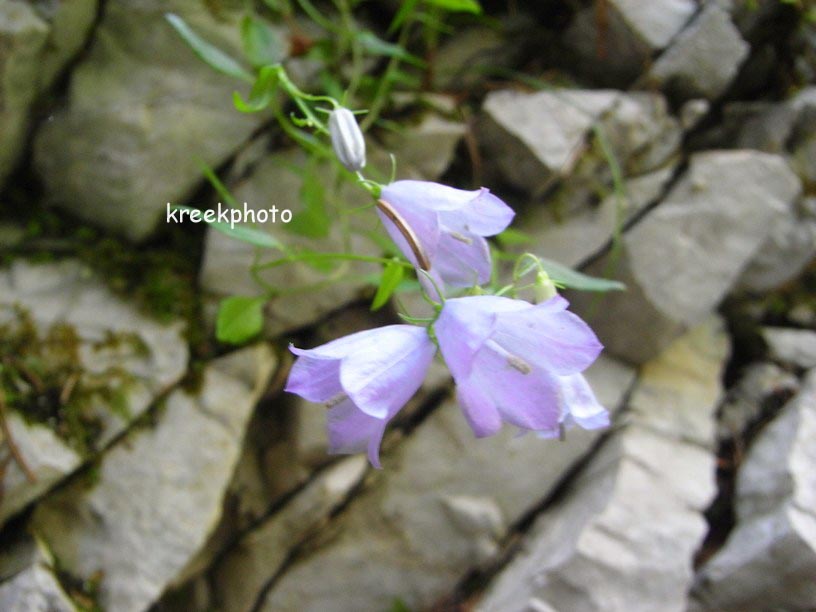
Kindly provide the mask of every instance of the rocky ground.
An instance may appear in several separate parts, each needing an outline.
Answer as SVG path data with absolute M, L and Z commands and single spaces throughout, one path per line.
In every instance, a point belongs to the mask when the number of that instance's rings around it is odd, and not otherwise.
M 163 20 L 165 11 L 175 11 L 223 49 L 237 50 L 236 3 L 138 0 L 0 1 L 0 385 L 0 610 L 362 611 L 816 610 L 816 95 L 816 7 L 807 0 L 612 0 L 483 4 L 494 21 L 463 20 L 441 43 L 426 80 L 427 93 L 402 95 L 390 111 L 406 128 L 372 132 L 368 164 L 387 169 L 389 151 L 397 155 L 399 176 L 488 186 L 515 207 L 525 249 L 600 276 L 624 280 L 625 293 L 568 295 L 574 308 L 594 326 L 607 350 L 587 374 L 599 398 L 616 416 L 607 432 L 571 431 L 563 442 L 504 434 L 476 442 L 455 404 L 444 366 L 437 367 L 383 442 L 383 471 L 371 470 L 364 457 L 327 456 L 323 410 L 281 392 L 290 361 L 287 341 L 309 346 L 394 319 L 394 311 L 368 312 L 372 289 L 365 278 L 311 292 L 283 294 L 266 305 L 263 338 L 237 349 L 214 342 L 214 308 L 221 297 L 258 292 L 249 271 L 253 248 L 196 225 L 166 226 L 166 202 L 214 203 L 218 197 L 203 178 L 197 158 L 216 169 L 241 203 L 299 210 L 303 184 L 319 185 L 337 205 L 354 206 L 360 194 L 336 187 L 260 115 L 239 114 L 230 104 L 236 84 L 200 62 Z M 298 286 L 323 278 L 306 265 L 270 270 L 261 280 L 273 286 Z M 343 237 L 294 236 L 269 223 L 268 232 L 329 252 Z M 393 11 L 392 2 L 360 13 L 376 27 L 378 11 Z M 309 74 L 308 62 L 293 57 L 290 70 Z

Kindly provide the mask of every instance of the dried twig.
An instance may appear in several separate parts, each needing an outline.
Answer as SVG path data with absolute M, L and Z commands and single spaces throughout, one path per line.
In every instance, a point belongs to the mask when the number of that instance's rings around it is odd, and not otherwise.
M 37 478 L 23 457 L 13 438 L 7 421 L 6 414 L 5 394 L 0 391 L 0 428 L 5 438 L 11 454 L 17 464 L 28 480 L 32 484 L 37 482 Z

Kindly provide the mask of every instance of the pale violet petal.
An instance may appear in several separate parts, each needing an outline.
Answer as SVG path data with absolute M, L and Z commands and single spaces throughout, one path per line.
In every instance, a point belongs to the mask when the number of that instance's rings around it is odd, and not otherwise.
M 299 395 L 308 401 L 321 403 L 326 402 L 342 393 L 342 388 L 340 382 L 340 359 L 317 357 L 313 356 L 310 351 L 290 347 L 291 351 L 300 356 L 293 365 L 288 377 L 285 390 L 292 393 Z
M 477 378 L 469 378 L 457 384 L 457 400 L 475 436 L 479 438 L 490 436 L 499 432 L 502 426 L 501 416 L 490 398 L 486 395 L 481 387 L 481 380 Z
M 492 194 L 487 188 L 483 188 L 462 207 L 454 211 L 440 211 L 440 221 L 443 227 L 447 227 L 453 230 L 465 233 L 471 233 L 481 236 L 493 236 L 505 230 L 511 223 L 515 215 L 514 211 L 499 198 Z
M 340 368 L 340 379 L 343 389 L 362 411 L 377 418 L 388 418 L 397 412 L 413 395 L 421 385 L 436 349 L 429 337 L 426 328 L 408 325 L 393 325 L 374 329 L 367 346 L 343 359 Z
M 566 413 L 574 423 L 585 429 L 595 429 L 608 427 L 610 423 L 609 412 L 600 404 L 585 377 L 579 373 L 573 375 L 560 377 L 561 389 Z
M 473 200 L 481 194 L 480 190 L 471 191 L 461 190 L 434 182 L 411 180 L 400 180 L 385 186 L 381 192 L 381 198 L 395 206 L 414 209 L 425 209 L 430 212 L 458 210 L 466 206 Z
M 558 310 L 565 301 L 554 298 L 537 306 L 514 312 L 497 314 L 494 334 L 492 338 L 511 353 L 518 355 L 544 369 L 549 370 L 559 375 L 567 375 L 580 372 L 593 363 L 603 348 L 596 336 L 586 323 L 574 314 L 565 310 Z
M 439 317 L 434 325 L 441 352 L 454 377 L 464 380 L 469 376 L 473 357 L 493 332 L 497 313 L 529 308 L 533 306 L 524 302 L 496 296 L 472 296 L 468 297 L 447 299 Z
M 457 233 L 453 234 L 443 231 L 440 237 L 435 259 L 433 263 L 440 276 L 446 284 L 455 287 L 467 287 L 484 284 L 490 280 L 492 269 L 491 258 L 489 248 L 485 239 L 474 234 L 466 235 Z
M 359 410 L 349 398 L 327 411 L 327 429 L 330 454 L 351 454 L 367 451 L 369 460 L 374 467 L 380 468 L 379 449 L 388 420 L 375 418 Z

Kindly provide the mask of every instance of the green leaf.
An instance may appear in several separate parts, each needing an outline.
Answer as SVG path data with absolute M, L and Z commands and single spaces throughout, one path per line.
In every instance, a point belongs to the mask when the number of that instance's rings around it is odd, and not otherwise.
M 427 4 L 438 7 L 449 12 L 462 12 L 474 14 L 482 14 L 482 8 L 477 0 L 424 0 Z
M 410 15 L 418 3 L 419 0 L 407 0 L 402 2 L 400 8 L 394 17 L 388 29 L 388 35 L 395 33 Z
M 252 64 L 259 67 L 274 64 L 283 60 L 287 54 L 286 41 L 282 40 L 279 34 L 266 22 L 250 15 L 246 15 L 241 22 L 241 40 L 245 54 Z
M 232 296 L 221 301 L 216 322 L 216 338 L 221 342 L 232 344 L 242 344 L 260 333 L 263 327 L 263 307 L 266 300 L 262 297 Z
M 241 225 L 232 226 L 228 223 L 220 222 L 213 222 L 208 224 L 218 231 L 237 240 L 248 243 L 254 246 L 272 249 L 285 250 L 283 244 L 277 239 L 268 233 L 254 228 Z
M 318 239 L 328 237 L 330 229 L 330 219 L 326 207 L 324 188 L 314 169 L 310 168 L 305 174 L 299 195 L 305 209 L 294 215 L 291 221 L 284 226 L 289 231 L 309 238 Z
M 285 248 L 279 240 L 266 232 L 250 227 L 242 225 L 231 226 L 230 223 L 221 221 L 207 221 L 203 218 L 206 211 L 186 206 L 176 205 L 173 207 L 180 210 L 195 211 L 200 213 L 201 219 L 205 221 L 209 226 L 218 231 L 237 240 L 251 244 L 258 247 L 274 249 L 285 250 Z
M 424 61 L 412 54 L 402 47 L 396 44 L 385 41 L 376 36 L 372 31 L 365 31 L 357 35 L 358 40 L 362 46 L 369 54 L 388 57 L 394 57 L 413 65 L 422 68 L 426 65 Z
M 249 99 L 245 102 L 239 92 L 233 92 L 233 101 L 235 108 L 241 112 L 248 113 L 257 112 L 266 108 L 273 99 L 278 81 L 279 67 L 277 65 L 262 67 L 250 93 Z
M 204 176 L 217 192 L 224 202 L 228 204 L 232 208 L 238 208 L 237 202 L 225 185 L 221 181 L 214 170 L 205 162 L 199 158 L 197 162 Z
M 255 78 L 234 59 L 215 46 L 206 41 L 193 31 L 183 19 L 177 15 L 168 12 L 164 17 L 191 48 L 196 55 L 215 70 L 233 77 L 249 82 L 253 82 Z
M 400 284 L 403 278 L 405 268 L 402 264 L 395 260 L 390 262 L 386 265 L 381 277 L 379 286 L 376 292 L 371 305 L 371 310 L 376 311 L 383 307 Z
M 539 258 L 541 264 L 547 273 L 554 282 L 565 287 L 580 290 L 602 292 L 620 290 L 625 290 L 625 285 L 618 281 L 593 277 L 574 270 L 551 260 L 544 258 Z
M 501 247 L 506 248 L 514 246 L 518 246 L 530 243 L 532 241 L 532 237 L 525 233 L 519 230 L 509 228 L 495 237 Z

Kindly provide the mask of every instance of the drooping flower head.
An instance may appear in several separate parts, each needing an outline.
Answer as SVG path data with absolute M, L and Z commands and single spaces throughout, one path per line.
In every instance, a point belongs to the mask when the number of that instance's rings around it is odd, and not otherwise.
M 558 295 L 536 306 L 520 300 L 493 296 L 473 296 L 447 300 L 434 327 L 440 350 L 456 382 L 458 400 L 471 427 L 478 438 L 498 433 L 504 420 L 524 430 L 534 430 L 546 438 L 559 435 L 561 428 L 576 424 L 588 429 L 608 426 L 608 413 L 598 402 L 581 373 L 597 358 L 602 346 L 593 332 L 580 318 L 566 310 L 568 302 Z
M 296 394 L 311 402 L 324 403 L 328 409 L 327 428 L 331 453 L 351 453 L 367 451 L 371 464 L 379 468 L 379 448 L 386 425 L 421 386 L 436 350 L 425 328 L 406 325 L 392 325 L 353 334 L 309 350 L 289 347 L 297 357 L 287 381 L 286 390 Z
M 500 199 L 484 188 L 474 191 L 466 191 L 431 182 L 408 180 L 401 180 L 382 187 L 378 212 L 390 236 L 405 256 L 416 266 L 424 269 L 427 263 L 430 267 L 427 271 L 439 286 L 465 287 L 488 282 L 491 274 L 490 252 L 485 238 L 502 232 L 511 222 L 515 213 Z M 411 230 L 428 262 L 420 261 L 416 248 L 405 238 L 405 232 L 388 212 L 394 210 Z

